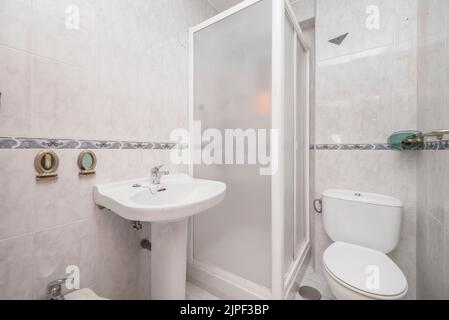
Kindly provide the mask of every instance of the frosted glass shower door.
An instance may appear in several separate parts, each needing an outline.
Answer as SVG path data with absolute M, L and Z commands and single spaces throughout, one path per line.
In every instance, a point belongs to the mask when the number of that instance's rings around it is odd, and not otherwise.
M 272 33 L 272 1 L 263 0 L 200 28 L 193 33 L 193 111 L 193 121 L 201 121 L 202 129 L 216 128 L 225 136 L 225 129 L 264 129 L 269 131 L 271 127 Z M 271 284 L 271 177 L 259 174 L 260 165 L 242 164 L 194 164 L 193 169 L 193 177 L 223 181 L 228 185 L 226 198 L 221 204 L 205 213 L 193 218 L 193 261 L 227 274 L 246 282 L 269 289 Z M 223 142 L 222 159 L 224 163 L 225 154 L 236 149 L 226 149 Z M 209 143 L 203 142 L 203 148 Z

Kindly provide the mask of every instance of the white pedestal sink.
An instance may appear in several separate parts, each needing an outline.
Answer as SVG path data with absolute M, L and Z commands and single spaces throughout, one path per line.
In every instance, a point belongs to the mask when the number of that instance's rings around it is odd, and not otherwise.
M 161 178 L 161 184 L 166 190 L 156 193 L 156 187 L 152 185 L 150 178 L 94 186 L 94 200 L 97 205 L 107 208 L 124 218 L 133 221 L 152 222 L 151 229 L 152 254 L 151 261 L 151 296 L 153 300 L 175 299 L 180 300 L 185 299 L 187 240 L 187 222 L 189 217 L 206 210 L 216 205 L 224 199 L 226 191 L 226 185 L 220 182 L 198 179 L 193 179 L 186 175 L 168 175 Z

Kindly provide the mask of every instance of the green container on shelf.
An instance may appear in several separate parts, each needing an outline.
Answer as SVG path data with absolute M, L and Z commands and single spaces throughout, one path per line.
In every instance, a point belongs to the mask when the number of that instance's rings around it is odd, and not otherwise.
M 423 148 L 424 144 L 424 138 L 421 131 L 401 131 L 392 134 L 388 139 L 388 144 L 391 149 L 403 151 L 401 150 L 418 150 Z

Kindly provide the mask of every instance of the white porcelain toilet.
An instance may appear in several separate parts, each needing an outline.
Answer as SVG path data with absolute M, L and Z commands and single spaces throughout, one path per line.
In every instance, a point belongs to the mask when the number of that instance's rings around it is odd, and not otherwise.
M 324 253 L 323 258 L 325 276 L 330 287 L 337 299 L 342 300 L 397 300 L 405 296 L 408 290 L 408 283 L 403 273 L 399 268 L 387 255 L 396 248 L 399 241 L 402 219 L 402 201 L 391 197 L 367 193 L 342 190 L 329 190 L 323 193 L 323 219 L 325 231 L 334 242 Z

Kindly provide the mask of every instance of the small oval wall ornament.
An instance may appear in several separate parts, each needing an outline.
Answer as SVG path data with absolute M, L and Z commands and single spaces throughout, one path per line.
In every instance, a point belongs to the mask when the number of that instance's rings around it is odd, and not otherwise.
M 38 180 L 49 179 L 53 179 L 57 178 L 58 174 L 57 175 L 57 170 L 59 166 L 59 158 L 55 152 L 51 150 L 45 150 L 38 153 L 35 158 L 34 164 L 36 172 L 36 177 Z
M 97 158 L 94 152 L 89 150 L 86 150 L 81 152 L 78 158 L 78 166 L 80 171 L 79 174 L 81 176 L 93 175 L 96 173 L 95 171 L 97 163 Z

